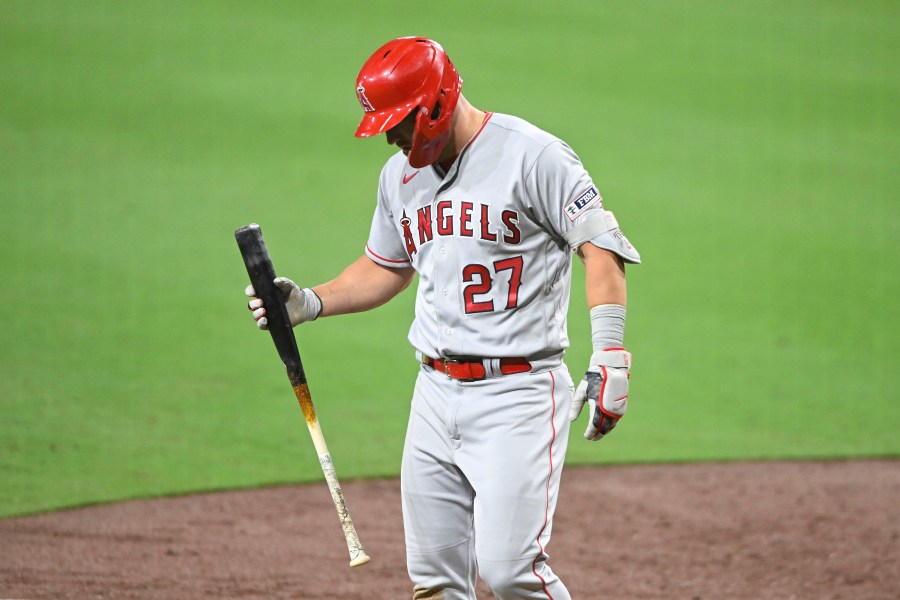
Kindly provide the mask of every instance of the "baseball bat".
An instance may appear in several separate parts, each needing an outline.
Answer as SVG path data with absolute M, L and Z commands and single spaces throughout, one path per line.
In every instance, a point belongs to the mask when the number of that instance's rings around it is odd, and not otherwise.
M 276 275 L 259 225 L 252 223 L 236 230 L 235 234 L 249 277 L 258 297 L 263 299 L 269 331 L 280 358 L 284 364 L 290 381 L 303 413 L 328 486 L 342 526 L 350 557 L 350 566 L 355 567 L 369 562 L 370 558 L 363 549 L 352 521 L 313 405 L 299 351 L 282 294 L 274 283 Z

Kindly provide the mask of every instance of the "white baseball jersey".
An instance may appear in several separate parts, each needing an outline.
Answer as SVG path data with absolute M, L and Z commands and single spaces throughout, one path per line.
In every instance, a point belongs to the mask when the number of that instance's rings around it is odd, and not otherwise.
M 377 204 L 366 249 L 367 257 L 387 267 L 414 267 L 419 276 L 415 315 L 408 337 L 414 348 L 430 357 L 523 357 L 548 363 L 558 362 L 568 344 L 566 321 L 569 298 L 572 251 L 585 239 L 622 257 L 625 262 L 640 263 L 640 256 L 620 230 L 611 212 L 604 211 L 600 193 L 573 150 L 559 139 L 514 116 L 488 113 L 484 123 L 446 174 L 438 167 L 412 168 L 401 151 L 389 159 L 380 175 Z

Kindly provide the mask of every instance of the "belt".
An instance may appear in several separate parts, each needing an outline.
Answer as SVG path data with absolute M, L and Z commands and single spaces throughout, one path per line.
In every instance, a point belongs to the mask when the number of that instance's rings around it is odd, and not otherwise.
M 459 359 L 433 358 L 421 355 L 422 363 L 454 379 L 462 381 L 476 381 L 503 375 L 528 372 L 532 369 L 531 363 L 524 358 L 517 357 L 501 358 L 469 358 Z

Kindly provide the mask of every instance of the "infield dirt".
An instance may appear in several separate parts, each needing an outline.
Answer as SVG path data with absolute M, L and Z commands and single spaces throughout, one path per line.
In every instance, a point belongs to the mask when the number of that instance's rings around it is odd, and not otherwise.
M 549 546 L 550 562 L 577 599 L 848 599 L 897 599 L 900 592 L 900 461 L 865 460 L 861 461 L 570 467 L 564 472 L 553 537 Z M 177 600 L 203 598 L 403 599 L 412 596 L 405 570 L 398 480 L 346 481 L 343 486 L 355 523 L 373 562 L 351 570 L 334 507 L 324 485 L 303 485 L 122 502 L 0 521 L 0 598 L 144 598 Z M 480 584 L 478 598 L 493 597 Z

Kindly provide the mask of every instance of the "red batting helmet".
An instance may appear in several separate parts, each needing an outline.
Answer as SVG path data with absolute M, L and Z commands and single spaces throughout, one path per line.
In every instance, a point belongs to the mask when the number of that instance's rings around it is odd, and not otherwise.
M 411 166 L 420 168 L 436 162 L 449 138 L 452 117 L 460 94 L 462 80 L 439 43 L 421 37 L 403 37 L 391 41 L 379 48 L 364 64 L 356 80 L 358 99 L 366 113 L 355 133 L 356 137 L 367 137 L 379 134 L 398 124 L 414 110 L 418 110 L 412 144 L 408 159 Z

